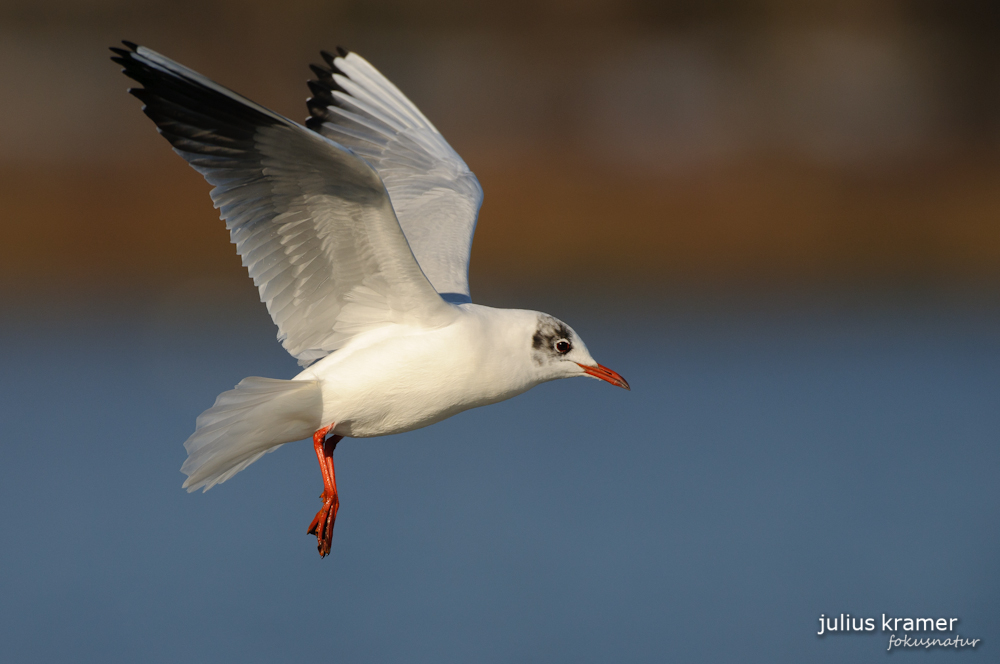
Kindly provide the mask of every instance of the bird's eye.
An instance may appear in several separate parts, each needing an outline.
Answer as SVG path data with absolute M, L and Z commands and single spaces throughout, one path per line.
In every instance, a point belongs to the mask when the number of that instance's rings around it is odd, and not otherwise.
M 561 354 L 566 354 L 572 349 L 572 345 L 566 339 L 561 339 L 556 342 L 554 346 L 557 352 Z

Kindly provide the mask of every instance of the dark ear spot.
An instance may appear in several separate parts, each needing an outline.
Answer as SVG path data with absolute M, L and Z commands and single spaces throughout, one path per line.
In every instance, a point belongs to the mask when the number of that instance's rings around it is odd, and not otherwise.
M 533 342 L 532 347 L 536 350 L 542 350 L 545 346 L 545 338 L 540 329 L 535 332 L 533 336 Z
M 537 328 L 532 338 L 533 355 L 536 363 L 543 364 L 547 358 L 559 357 L 560 353 L 555 350 L 555 343 L 561 339 L 571 339 L 571 332 L 565 324 L 550 316 L 539 316 Z

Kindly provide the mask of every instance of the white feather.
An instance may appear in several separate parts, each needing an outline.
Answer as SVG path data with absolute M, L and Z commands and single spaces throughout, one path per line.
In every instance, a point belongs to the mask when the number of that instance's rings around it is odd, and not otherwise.
M 244 378 L 233 390 L 221 393 L 213 406 L 198 417 L 195 431 L 184 444 L 189 455 L 181 469 L 188 477 L 183 486 L 191 492 L 199 488 L 207 489 L 228 479 L 255 461 L 268 451 L 272 451 L 282 444 L 308 437 L 321 426 L 322 398 L 318 382 L 314 380 L 297 380 L 291 381 L 257 377 Z

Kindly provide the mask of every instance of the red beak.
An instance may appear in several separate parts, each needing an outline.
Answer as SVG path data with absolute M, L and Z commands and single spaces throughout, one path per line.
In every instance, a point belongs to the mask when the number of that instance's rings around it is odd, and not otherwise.
M 620 375 L 616 372 L 604 366 L 599 364 L 595 368 L 577 363 L 586 374 L 608 382 L 614 385 L 630 391 L 629 383 Z

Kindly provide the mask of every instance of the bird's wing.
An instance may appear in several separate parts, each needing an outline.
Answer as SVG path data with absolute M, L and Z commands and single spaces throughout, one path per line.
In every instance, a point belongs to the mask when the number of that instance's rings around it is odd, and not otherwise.
M 420 269 L 401 230 L 385 187 L 371 166 L 348 149 L 254 103 L 151 50 L 126 42 L 127 49 L 112 49 L 125 74 L 144 86 L 129 91 L 144 103 L 143 109 L 178 153 L 215 186 L 211 195 L 279 331 L 277 336 L 285 348 L 305 366 L 337 349 L 358 333 L 393 322 L 432 327 L 446 325 L 459 313 L 438 295 Z
M 313 95 L 307 102 L 311 115 L 305 125 L 362 156 L 376 169 L 388 192 L 400 224 L 421 268 L 437 291 L 451 302 L 469 302 L 468 267 L 473 235 L 483 193 L 476 177 L 433 125 L 398 89 L 368 62 L 356 54 L 341 49 L 339 58 L 323 52 L 327 66 L 311 65 L 317 79 L 308 82 Z

